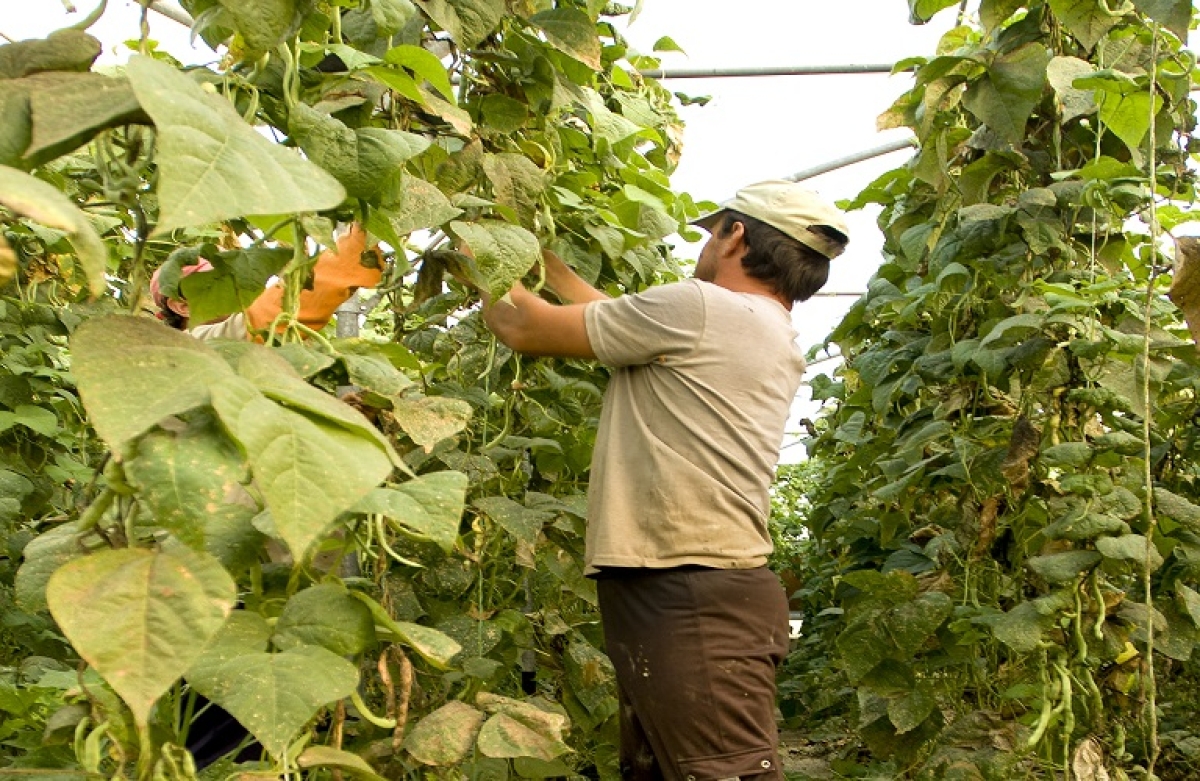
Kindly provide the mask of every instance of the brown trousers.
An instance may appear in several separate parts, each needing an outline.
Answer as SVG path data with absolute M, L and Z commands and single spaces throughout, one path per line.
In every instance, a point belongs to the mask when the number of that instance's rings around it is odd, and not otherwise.
M 598 577 L 598 593 L 607 651 L 615 667 L 621 704 L 621 777 L 630 781 L 712 781 L 735 778 L 764 781 L 784 778 L 778 756 L 778 734 L 775 722 L 776 669 L 786 655 L 788 642 L 788 608 L 784 589 L 769 569 L 731 570 L 684 567 L 664 570 L 605 568 Z

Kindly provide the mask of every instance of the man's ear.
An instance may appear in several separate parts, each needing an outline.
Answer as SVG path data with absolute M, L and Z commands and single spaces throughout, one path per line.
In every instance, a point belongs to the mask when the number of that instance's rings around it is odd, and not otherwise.
M 728 225 L 727 232 L 722 234 L 722 250 L 727 254 L 737 256 L 739 259 L 748 249 L 745 242 L 745 225 L 737 220 Z

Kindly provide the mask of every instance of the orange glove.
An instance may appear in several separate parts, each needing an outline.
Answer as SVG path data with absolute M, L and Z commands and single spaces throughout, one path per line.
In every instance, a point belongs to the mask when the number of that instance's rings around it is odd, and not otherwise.
M 314 330 L 319 330 L 325 327 L 339 307 L 344 303 L 361 287 L 376 287 L 382 278 L 382 256 L 377 248 L 370 249 L 377 259 L 377 268 L 369 268 L 363 265 L 362 256 L 366 248 L 366 231 L 357 223 L 353 223 L 348 233 L 338 239 L 336 252 L 328 249 L 321 253 L 315 265 L 313 288 L 300 292 L 298 318 L 300 323 Z M 252 332 L 267 329 L 282 311 L 283 287 L 276 284 L 266 290 L 245 311 L 247 329 Z

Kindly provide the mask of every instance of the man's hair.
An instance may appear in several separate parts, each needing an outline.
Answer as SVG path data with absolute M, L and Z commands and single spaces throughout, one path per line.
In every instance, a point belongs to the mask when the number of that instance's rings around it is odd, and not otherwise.
M 747 251 L 741 262 L 748 276 L 767 282 L 775 292 L 794 302 L 807 300 L 825 284 L 828 278 L 830 261 L 822 254 L 785 234 L 781 231 L 755 218 L 736 211 L 726 210 L 718 227 L 721 236 L 728 236 L 734 223 L 742 223 Z M 824 226 L 812 226 L 808 229 L 816 231 L 837 242 L 846 243 L 847 238 L 838 231 Z

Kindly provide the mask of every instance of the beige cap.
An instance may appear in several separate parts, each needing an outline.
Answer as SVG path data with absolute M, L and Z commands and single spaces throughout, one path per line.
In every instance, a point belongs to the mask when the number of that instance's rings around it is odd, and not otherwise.
M 725 210 L 737 211 L 766 223 L 830 259 L 842 254 L 850 237 L 844 214 L 813 192 L 787 180 L 769 180 L 746 186 L 738 191 L 734 198 L 721 204 L 718 210 L 691 222 L 711 231 Z M 842 234 L 847 241 L 837 242 L 819 232 L 810 230 L 810 226 L 825 226 Z

